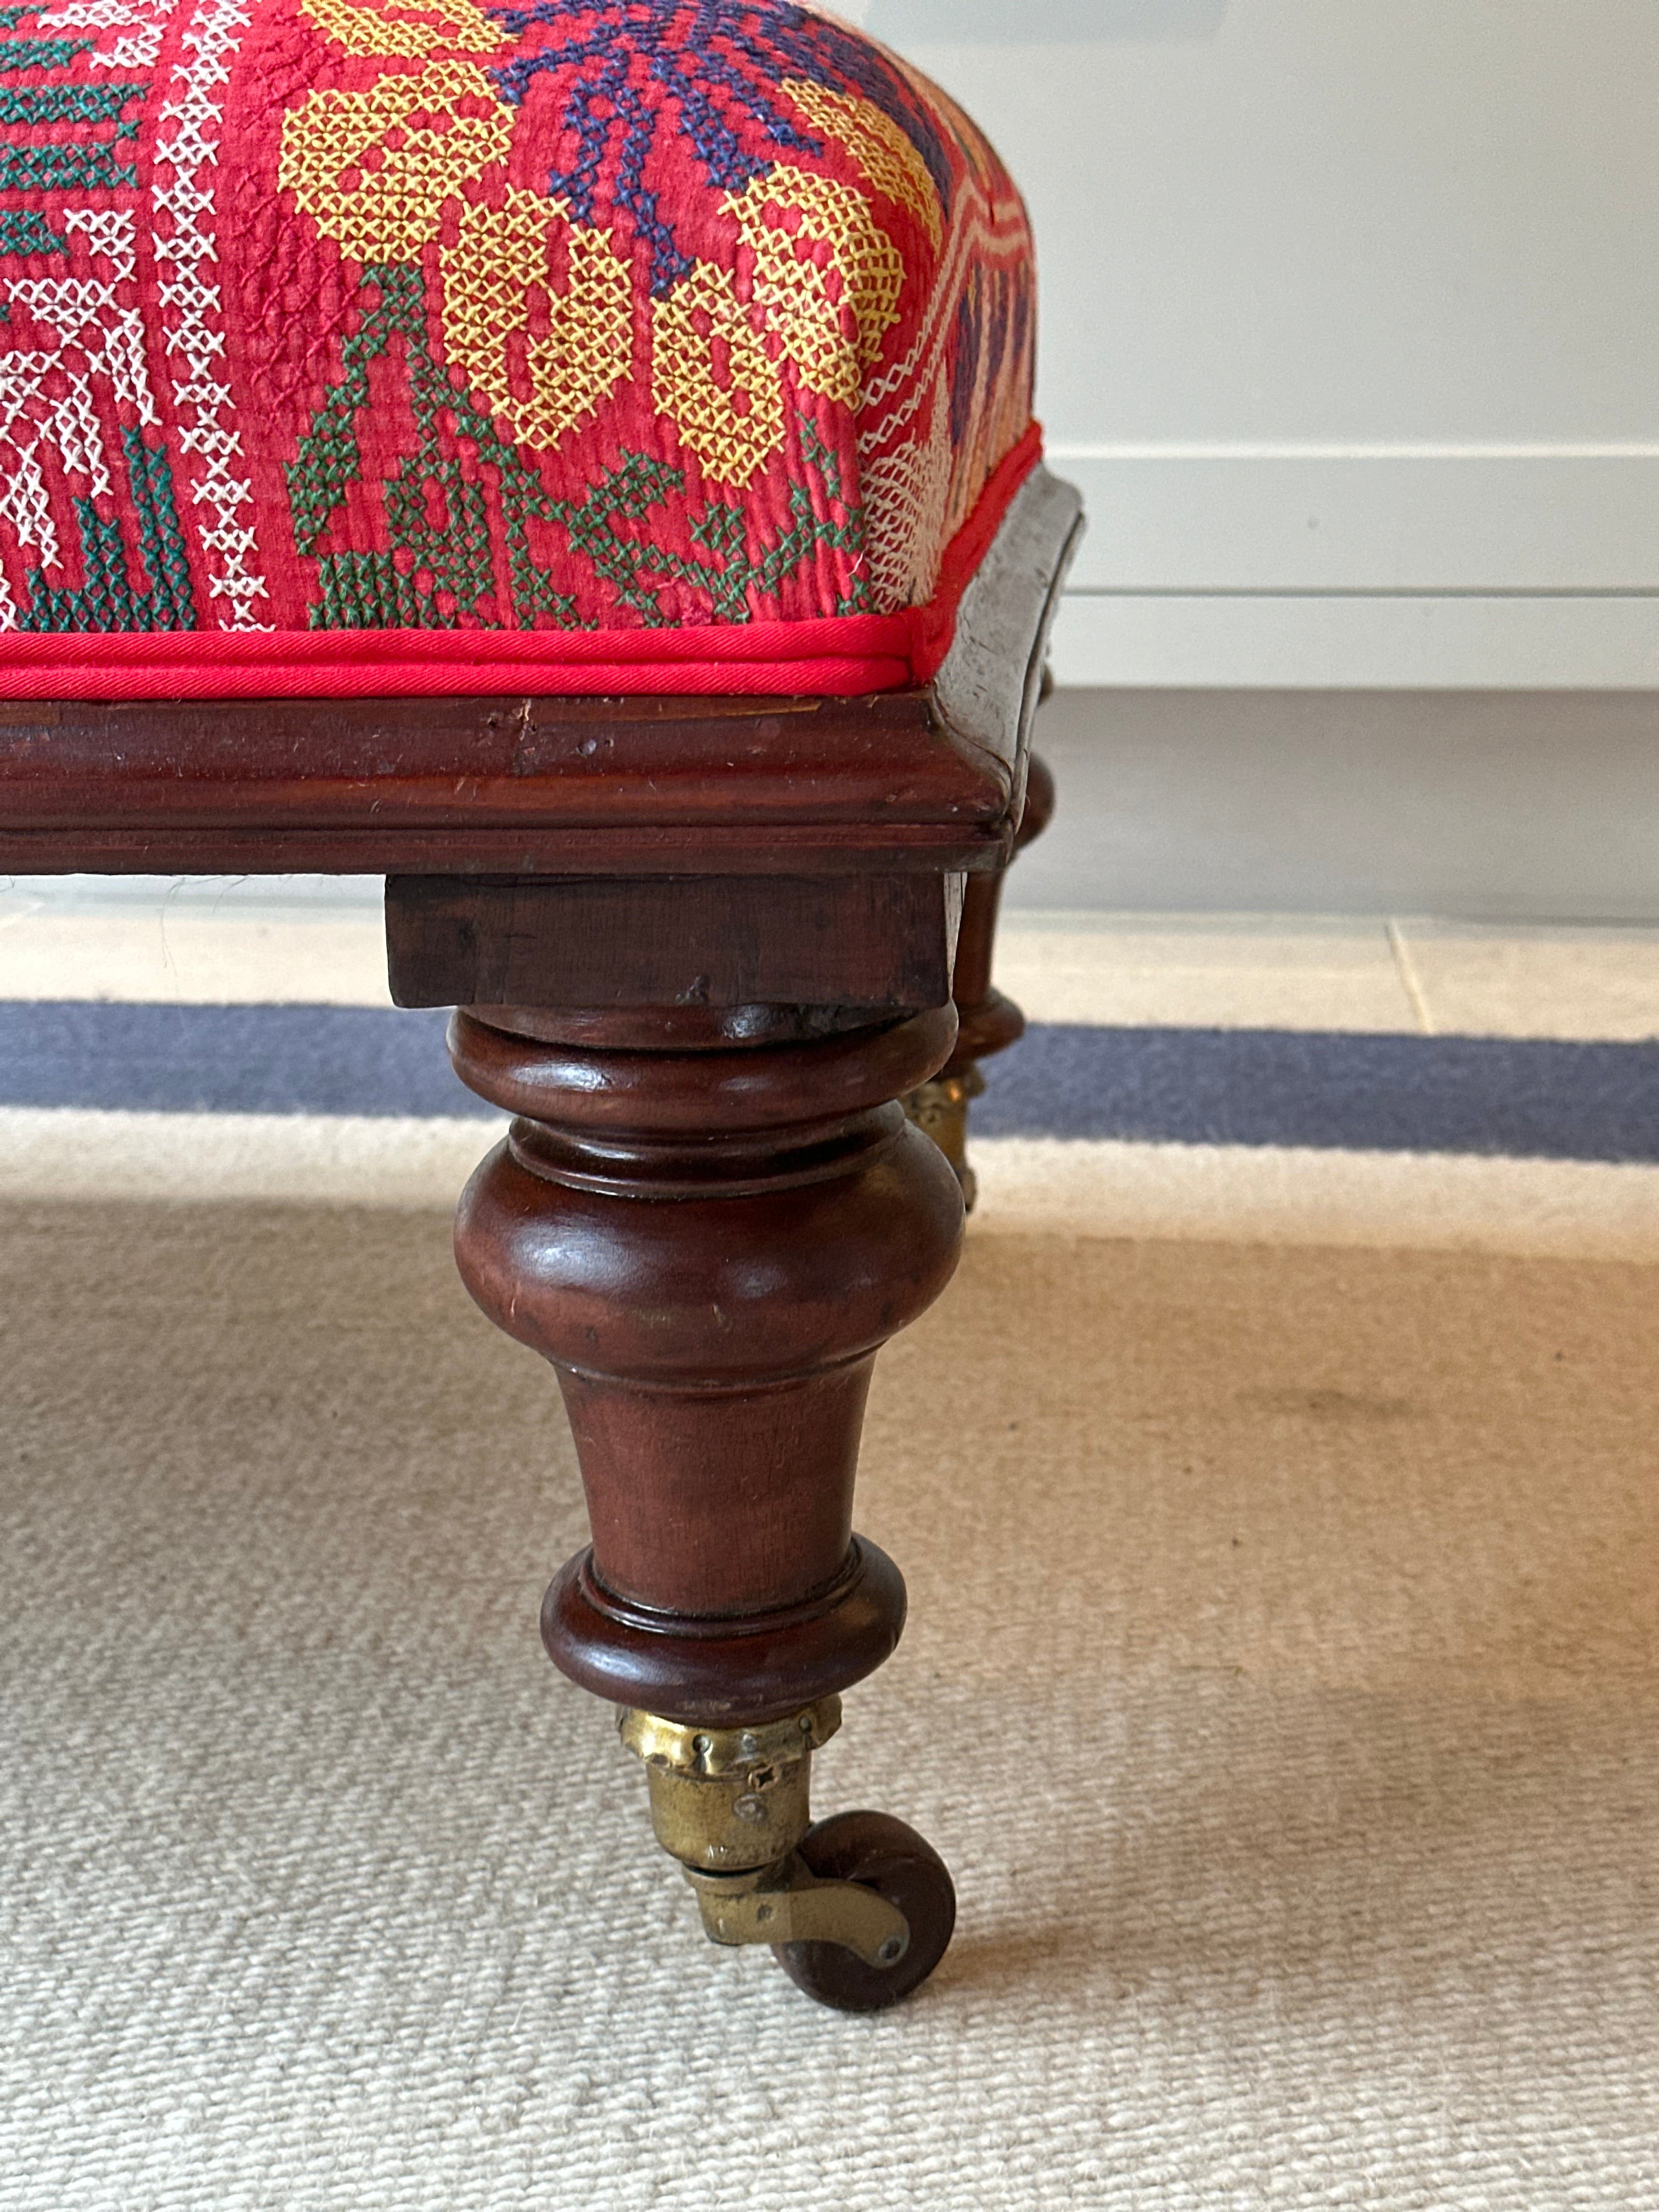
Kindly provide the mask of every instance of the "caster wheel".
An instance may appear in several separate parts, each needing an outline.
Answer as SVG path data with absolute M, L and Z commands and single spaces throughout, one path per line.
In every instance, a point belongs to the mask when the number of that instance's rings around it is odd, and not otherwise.
M 902 1959 L 888 1969 L 869 1966 L 842 1945 L 803 1941 L 771 1947 L 786 1973 L 805 1993 L 825 2006 L 855 2014 L 886 2009 L 906 1998 L 933 1972 L 948 1947 L 954 1928 L 956 1901 L 951 1877 L 943 1862 L 922 1837 L 895 1818 L 872 1811 L 848 1811 L 812 1826 L 799 1848 L 810 1872 L 821 1879 L 857 1882 L 874 1889 L 903 1912 L 910 1926 L 910 1944 Z

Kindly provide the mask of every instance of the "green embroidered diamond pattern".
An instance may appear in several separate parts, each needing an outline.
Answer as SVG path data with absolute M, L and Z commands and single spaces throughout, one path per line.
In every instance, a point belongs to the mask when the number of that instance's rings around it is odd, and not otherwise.
M 567 527 L 572 549 L 583 553 L 615 590 L 618 601 L 638 613 L 646 627 L 669 627 L 675 618 L 663 612 L 659 598 L 666 585 L 688 586 L 705 598 L 712 620 L 740 624 L 752 619 L 753 598 L 771 598 L 823 545 L 858 554 L 865 544 L 862 509 L 846 508 L 846 520 L 837 524 L 823 508 L 843 504 L 839 466 L 833 455 L 803 418 L 799 426 L 808 481 L 790 484 L 791 526 L 775 545 L 750 550 L 748 518 L 738 505 L 714 500 L 689 520 L 692 541 L 714 557 L 708 561 L 680 556 L 617 527 L 620 521 L 640 521 L 685 489 L 684 471 L 646 456 L 630 454 L 580 502 L 555 501 L 550 511 Z M 867 611 L 867 587 L 861 579 L 836 611 L 846 614 Z
M 91 499 L 78 499 L 72 502 L 86 582 L 79 591 L 50 588 L 39 566 L 29 572 L 30 604 L 20 614 L 19 628 L 33 631 L 144 631 L 193 628 L 194 614 L 188 564 L 166 456 L 160 448 L 147 446 L 137 428 L 126 428 L 121 434 L 132 507 L 139 520 L 140 544 L 152 588 L 142 594 L 133 591 L 119 520 L 100 518 Z
M 487 494 L 481 481 L 468 478 L 453 454 L 455 441 L 471 441 L 481 466 L 493 471 L 503 524 L 515 618 L 524 627 L 540 611 L 574 626 L 574 601 L 556 592 L 531 556 L 527 526 L 551 513 L 538 478 L 432 358 L 427 337 L 424 283 L 413 264 L 376 264 L 364 271 L 362 325 L 342 348 L 343 375 L 325 395 L 286 473 L 297 550 L 313 556 L 335 513 L 364 470 L 357 425 L 370 401 L 370 368 L 399 340 L 418 448 L 379 489 L 392 551 L 346 550 L 319 556 L 319 601 L 308 611 L 311 628 L 458 627 L 465 617 L 498 625 L 492 615 L 495 586 Z
M 14 209 L 0 211 L 0 257 L 67 252 L 67 240 L 52 231 L 43 212 L 30 209 Z
M 0 190 L 105 190 L 139 185 L 138 171 L 130 157 L 141 125 L 139 115 L 125 116 L 124 109 L 143 98 L 150 88 L 146 82 L 118 82 L 100 85 L 0 86 Z M 34 129 L 65 122 L 113 125 L 108 135 L 71 140 L 27 137 Z
M 77 52 L 94 51 L 94 41 L 85 39 L 60 38 L 57 39 L 0 39 L 0 74 L 14 74 L 37 69 L 50 69 L 65 67 Z
M 560 592 L 532 549 L 532 525 L 562 525 L 568 543 L 647 627 L 668 627 L 684 617 L 665 611 L 661 599 L 671 588 L 694 593 L 711 621 L 748 623 L 756 600 L 771 597 L 824 546 L 859 553 L 864 544 L 863 511 L 845 505 L 837 462 L 806 422 L 800 426 L 807 480 L 791 486 L 791 526 L 775 544 L 750 545 L 750 521 L 738 503 L 713 499 L 690 523 L 697 556 L 672 553 L 623 526 L 642 522 L 685 489 L 684 471 L 648 456 L 629 453 L 579 501 L 551 498 L 536 472 L 430 355 L 423 276 L 415 264 L 377 264 L 364 270 L 360 329 L 342 344 L 342 375 L 325 394 L 286 472 L 297 550 L 318 559 L 320 600 L 309 610 L 311 628 L 457 627 L 467 617 L 498 628 L 491 507 L 501 517 L 515 626 L 530 628 L 539 613 L 566 628 L 584 628 L 574 596 Z M 333 519 L 364 470 L 357 425 L 370 404 L 370 369 L 398 341 L 417 448 L 378 489 L 392 551 L 317 551 Z M 459 441 L 475 447 L 479 473 L 470 475 L 455 456 Z M 864 612 L 868 599 L 860 581 L 837 611 Z
M 85 407 L 95 391 L 114 405 L 105 311 L 117 296 L 95 261 L 89 291 L 97 302 L 64 327 L 58 351 L 13 356 L 14 373 L 39 378 L 34 404 L 45 400 L 46 426 L 36 450 L 56 466 L 98 475 L 105 439 L 118 440 L 127 491 L 117 514 L 104 514 L 92 495 L 70 496 L 67 514 L 40 514 L 18 538 L 25 586 L 18 627 L 28 631 L 145 631 L 192 629 L 196 619 L 189 566 L 167 453 L 134 424 Z M 100 81 L 24 83 L 0 81 L 0 191 L 64 194 L 68 208 L 11 207 L 0 211 L 0 258 L 69 255 L 70 226 L 62 220 L 93 192 L 138 185 L 135 153 L 149 81 L 108 73 L 95 39 L 82 36 L 0 35 L 0 80 L 66 70 L 88 53 L 104 71 Z M 24 19 L 41 15 L 43 4 L 0 6 L 0 33 L 15 33 Z M 82 413 L 70 420 L 51 378 L 79 379 Z M 53 284 L 48 280 L 36 309 L 51 326 Z M 78 586 L 48 580 L 46 556 L 51 550 L 52 575 L 80 574 Z M 90 11 L 95 22 L 113 21 L 106 7 Z

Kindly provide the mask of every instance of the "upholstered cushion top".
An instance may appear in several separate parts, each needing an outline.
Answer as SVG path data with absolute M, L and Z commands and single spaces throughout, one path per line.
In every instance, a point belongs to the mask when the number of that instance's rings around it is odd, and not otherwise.
M 0 696 L 93 696 L 533 690 L 859 692 L 927 678 L 945 650 L 956 599 L 1037 453 L 1030 412 L 1034 308 L 1030 233 L 1017 192 L 975 127 L 904 63 L 830 15 L 782 0 L 50 0 L 4 9 L 0 73 Z

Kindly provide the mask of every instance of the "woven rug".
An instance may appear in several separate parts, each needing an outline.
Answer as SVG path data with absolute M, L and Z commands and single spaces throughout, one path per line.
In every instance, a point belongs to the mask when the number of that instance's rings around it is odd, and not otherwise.
M 816 2010 L 760 1955 L 711 1949 L 677 1873 L 650 1844 L 641 1779 L 597 1706 L 545 1664 L 534 1627 L 542 1583 L 584 1534 L 578 1480 L 550 1376 L 470 1308 L 449 1259 L 447 1208 L 493 1131 L 446 1073 L 431 1022 L 356 1007 L 97 1005 L 43 995 L 0 1010 L 0 2206 L 3 2212 L 587 2212 L 1302 2207 L 1505 2212 L 1659 2206 L 1659 1944 L 1653 1905 L 1659 1746 L 1658 1149 L 1654 1047 L 1641 1042 L 1040 1026 L 983 1102 L 982 1206 L 957 1284 L 878 1369 L 859 1520 L 907 1569 L 912 1625 L 817 1767 L 820 1809 L 872 1802 L 913 1820 L 949 1856 L 962 1897 L 958 1939 L 933 1982 L 899 2014 L 861 2022 Z
M 947 1302 L 885 1357 L 872 1407 L 860 1519 L 910 1576 L 912 1627 L 819 1765 L 819 1803 L 898 1808 L 948 1852 L 963 1897 L 959 1938 L 933 1984 L 901 2014 L 861 2022 L 817 2012 L 761 1955 L 715 1953 L 647 1830 L 641 1789 L 603 1712 L 545 1665 L 533 1626 L 543 1578 L 582 1535 L 577 1481 L 549 1378 L 467 1306 L 435 1212 L 29 1203 L 5 1208 L 0 1820 L 0 2204 L 9 2212 L 498 2212 L 498 2207 L 1153 2207 L 1625 2208 L 1659 2203 L 1659 1945 L 1653 1906 L 1659 1711 L 1655 1272 L 1636 1265 L 1496 1255 L 1006 1234 L 979 1237 Z

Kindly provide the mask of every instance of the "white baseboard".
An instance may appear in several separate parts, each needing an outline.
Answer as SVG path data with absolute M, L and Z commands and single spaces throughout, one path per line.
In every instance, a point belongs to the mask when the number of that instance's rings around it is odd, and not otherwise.
M 1083 491 L 1091 526 L 1073 577 L 1073 587 L 1088 591 L 1461 592 L 1659 590 L 1659 445 L 1250 447 L 1243 445 L 1112 447 L 1051 446 L 1048 464 Z
M 1055 446 L 1050 464 L 1084 490 L 1091 523 L 1055 647 L 1060 680 L 1072 684 L 1354 688 L 1643 689 L 1659 684 L 1659 445 L 1634 444 L 1513 446 Z
M 1644 690 L 1659 688 L 1659 598 L 1433 595 L 1131 595 L 1070 593 L 1054 631 L 1054 666 L 1059 682 L 1072 686 L 1354 690 Z

